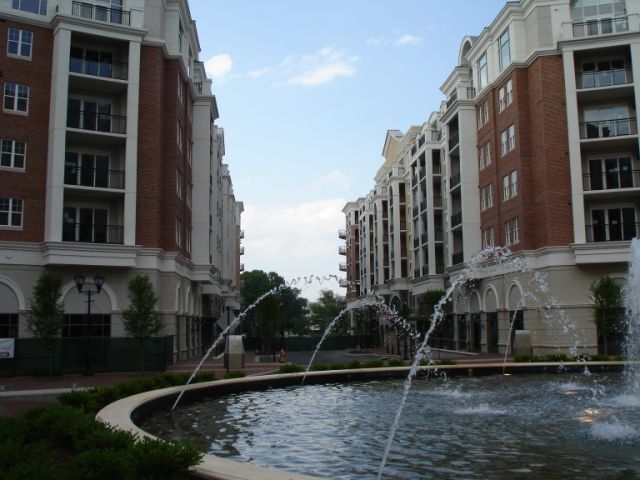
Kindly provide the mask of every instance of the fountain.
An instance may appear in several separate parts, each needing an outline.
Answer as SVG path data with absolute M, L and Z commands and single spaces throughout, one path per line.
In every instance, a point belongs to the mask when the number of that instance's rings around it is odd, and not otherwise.
M 295 472 L 335 478 L 382 478 L 383 470 L 386 478 L 510 478 L 521 475 L 549 478 L 620 478 L 640 475 L 640 421 L 638 417 L 640 402 L 636 366 L 629 366 L 623 374 L 597 372 L 590 376 L 562 369 L 563 375 L 463 377 L 466 368 L 447 367 L 447 375 L 430 381 L 414 381 L 423 359 L 431 357 L 428 340 L 443 315 L 443 306 L 457 288 L 478 275 L 480 266 L 493 260 L 508 263 L 511 271 L 528 272 L 527 265 L 511 258 L 504 248 L 475 255 L 468 268 L 451 283 L 444 298 L 435 306 L 433 319 L 404 381 L 379 368 L 379 375 L 368 373 L 360 377 L 352 371 L 337 373 L 307 372 L 301 375 L 278 375 L 269 379 L 248 379 L 259 391 L 247 393 L 240 382 L 223 391 L 228 394 L 237 384 L 242 393 L 223 396 L 212 392 L 211 398 L 187 405 L 170 415 L 156 415 L 139 419 L 142 430 L 167 439 L 200 441 L 208 453 Z M 637 239 L 632 244 L 633 253 L 626 294 L 628 306 L 627 358 L 639 358 L 638 336 L 640 309 L 640 249 Z M 572 327 L 551 296 L 543 315 L 549 323 L 556 312 L 565 333 L 572 333 Z M 534 300 L 550 292 L 535 271 L 531 280 L 538 286 L 526 294 Z M 388 420 L 390 404 L 396 411 L 387 437 L 380 436 Z M 309 374 L 315 381 L 302 387 L 301 383 Z M 384 452 L 379 468 L 374 467 L 380 451 Z M 577 351 L 577 340 L 570 351 Z

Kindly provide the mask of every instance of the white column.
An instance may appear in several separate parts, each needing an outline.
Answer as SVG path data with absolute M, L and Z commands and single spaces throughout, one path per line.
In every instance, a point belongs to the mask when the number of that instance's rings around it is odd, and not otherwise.
M 71 42 L 71 31 L 60 28 L 55 30 L 53 47 L 51 92 L 48 140 L 47 173 L 45 217 L 45 241 L 62 241 L 63 208 L 64 198 L 64 182 L 65 150 L 69 73 L 69 62 Z
M 135 245 L 136 217 L 137 176 L 138 129 L 139 100 L 140 82 L 140 68 L 141 44 L 137 41 L 129 42 L 127 105 L 126 115 L 127 121 L 127 132 L 125 150 L 125 176 L 124 245 Z

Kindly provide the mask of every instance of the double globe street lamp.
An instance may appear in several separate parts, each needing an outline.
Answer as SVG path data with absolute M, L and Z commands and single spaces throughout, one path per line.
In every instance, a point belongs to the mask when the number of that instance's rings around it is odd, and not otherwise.
M 87 312 L 85 328 L 86 345 L 85 360 L 85 370 L 84 375 L 92 375 L 91 342 L 91 334 L 92 320 L 91 315 L 92 295 L 100 293 L 104 284 L 104 278 L 101 274 L 96 274 L 93 280 L 93 284 L 89 283 L 85 283 L 86 277 L 82 274 L 76 274 L 74 278 L 75 284 L 79 293 L 87 295 Z

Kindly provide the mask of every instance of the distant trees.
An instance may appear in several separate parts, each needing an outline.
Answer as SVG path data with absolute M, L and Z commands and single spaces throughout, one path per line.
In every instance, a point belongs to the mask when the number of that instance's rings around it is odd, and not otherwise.
M 322 333 L 332 321 L 343 311 L 346 306 L 344 300 L 338 298 L 334 292 L 330 290 L 322 290 L 317 301 L 310 303 L 310 318 L 309 320 L 312 325 L 317 326 Z M 337 334 L 346 335 L 350 333 L 350 326 L 348 316 L 345 319 L 337 323 L 332 330 L 332 334 Z
M 39 277 L 34 287 L 33 294 L 30 300 L 31 305 L 31 309 L 26 322 L 27 329 L 34 337 L 45 341 L 49 359 L 49 375 L 53 375 L 53 357 L 56 339 L 60 334 L 62 327 L 64 316 L 64 306 L 61 298 L 62 294 L 62 281 L 61 277 L 49 272 L 44 271 Z
M 129 305 L 123 312 L 123 321 L 126 332 L 135 339 L 138 345 L 139 353 L 140 371 L 144 371 L 144 345 L 147 339 L 157 334 L 164 326 L 161 320 L 156 314 L 155 309 L 158 297 L 152 284 L 147 276 L 137 275 L 129 280 L 128 285 L 128 293 Z

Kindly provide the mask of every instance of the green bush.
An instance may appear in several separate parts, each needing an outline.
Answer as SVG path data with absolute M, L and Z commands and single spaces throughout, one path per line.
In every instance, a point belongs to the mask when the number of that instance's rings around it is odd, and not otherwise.
M 242 378 L 246 376 L 246 372 L 239 370 L 233 370 L 226 372 L 224 377 L 225 379 Z
M 374 360 L 370 360 L 366 362 L 363 363 L 362 367 L 365 368 L 379 368 L 384 366 L 384 360 L 380 359 L 376 359 Z
M 93 480 L 116 479 L 131 478 L 131 460 L 129 455 L 107 449 L 92 449 L 80 452 L 70 459 L 67 469 L 66 480 Z
M 301 372 L 305 371 L 305 368 L 296 364 L 291 363 L 287 363 L 279 367 L 279 373 L 284 373 L 282 374 L 290 373 L 294 373 Z
M 388 360 L 388 363 L 389 367 L 400 367 L 404 366 L 404 360 L 399 358 L 395 358 Z M 427 362 L 426 358 L 424 361 Z
M 360 361 L 356 360 L 355 360 L 348 363 L 347 366 L 348 369 L 357 369 L 362 368 L 362 365 Z
M 135 478 L 141 480 L 178 480 L 183 478 L 187 470 L 201 460 L 202 454 L 197 448 L 182 444 L 173 444 L 160 440 L 145 438 L 134 445 L 131 455 L 134 460 L 132 466 L 135 473 Z
M 324 371 L 332 369 L 328 364 L 320 363 L 316 363 L 318 364 L 313 364 L 310 369 L 312 371 Z
M 569 360 L 568 356 L 566 354 L 560 353 L 553 353 L 555 354 L 551 354 L 545 355 L 544 360 L 550 362 L 565 362 Z
M 440 359 L 442 360 L 438 360 L 434 363 L 437 365 L 457 365 L 457 361 L 453 359 Z

